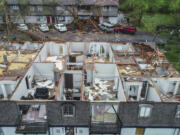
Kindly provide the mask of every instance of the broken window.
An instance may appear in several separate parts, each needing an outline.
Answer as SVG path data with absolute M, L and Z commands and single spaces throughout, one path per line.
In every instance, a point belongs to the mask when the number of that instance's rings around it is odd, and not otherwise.
M 47 121 L 46 106 L 45 104 L 20 104 L 19 107 L 19 109 L 21 113 L 21 118 L 22 116 L 21 122 L 30 123 L 46 122 Z
M 174 117 L 179 118 L 180 118 L 180 105 L 178 105 L 177 108 L 176 112 L 176 116 Z
M 62 112 L 63 110 L 63 116 L 66 117 L 73 117 L 75 114 L 75 105 L 71 104 L 64 104 L 63 107 Z
M 118 105 L 116 104 L 93 104 L 92 107 L 92 122 L 95 123 L 115 123 L 117 119 L 117 115 L 116 115 L 118 107 Z
M 139 117 L 143 118 L 147 118 L 150 117 L 152 110 L 153 106 L 148 104 L 142 104 L 140 105 L 139 106 Z

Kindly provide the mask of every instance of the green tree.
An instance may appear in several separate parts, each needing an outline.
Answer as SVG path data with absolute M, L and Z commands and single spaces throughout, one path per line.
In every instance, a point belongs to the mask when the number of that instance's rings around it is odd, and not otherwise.
M 25 24 L 26 22 L 25 16 L 26 17 L 28 13 L 28 11 L 29 6 L 28 5 L 29 1 L 27 0 L 19 0 L 19 4 L 20 14 Z
M 169 6 L 169 10 L 171 11 L 171 15 L 172 15 L 175 21 L 175 25 L 177 26 L 180 25 L 180 17 L 179 13 L 180 9 L 180 0 L 171 0 Z
M 150 0 L 152 1 L 148 0 L 127 0 L 129 1 L 125 2 L 126 6 L 128 2 L 128 6 L 129 6 L 128 8 L 132 9 L 133 13 L 133 16 L 135 16 L 139 27 L 140 26 L 142 25 L 142 21 L 143 15 L 147 12 L 156 12 L 163 7 L 166 1 L 167 0 Z

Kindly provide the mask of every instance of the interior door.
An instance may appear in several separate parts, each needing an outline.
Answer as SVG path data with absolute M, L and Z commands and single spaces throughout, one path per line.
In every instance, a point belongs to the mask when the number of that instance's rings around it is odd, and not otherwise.
M 66 135 L 74 135 L 74 128 L 72 127 L 66 127 Z
M 65 74 L 65 88 L 67 88 L 72 89 L 73 87 L 73 74 Z
M 136 135 L 144 135 L 145 129 L 146 128 L 136 128 Z

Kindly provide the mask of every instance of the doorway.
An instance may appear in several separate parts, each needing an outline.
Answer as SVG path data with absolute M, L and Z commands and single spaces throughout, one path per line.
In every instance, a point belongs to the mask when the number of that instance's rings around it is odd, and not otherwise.
M 26 76 L 25 81 L 26 81 L 26 85 L 27 89 L 31 88 L 29 86 L 29 78 L 30 77 Z
M 72 127 L 66 127 L 66 135 L 74 135 L 74 128 Z
M 65 74 L 65 88 L 73 89 L 73 74 Z
M 145 128 L 136 128 L 136 135 L 144 135 L 145 131 Z

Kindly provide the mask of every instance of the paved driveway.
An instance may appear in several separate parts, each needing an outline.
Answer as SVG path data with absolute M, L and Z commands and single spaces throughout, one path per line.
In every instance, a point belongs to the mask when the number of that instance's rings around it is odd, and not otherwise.
M 138 32 L 134 35 L 124 34 L 104 33 L 100 32 L 89 32 L 76 31 L 72 32 L 70 31 L 63 33 L 57 32 L 55 31 L 51 32 L 43 33 L 39 31 L 37 32 L 35 32 L 39 35 L 41 35 L 45 37 L 51 37 L 56 38 L 62 40 L 69 41 L 80 42 L 85 41 L 83 42 L 96 41 L 112 42 L 119 41 L 124 41 L 141 42 L 151 42 L 155 39 L 155 41 L 159 42 L 163 42 L 167 40 L 166 39 L 165 37 L 157 37 L 156 39 L 154 35 L 147 33 L 142 32 Z

